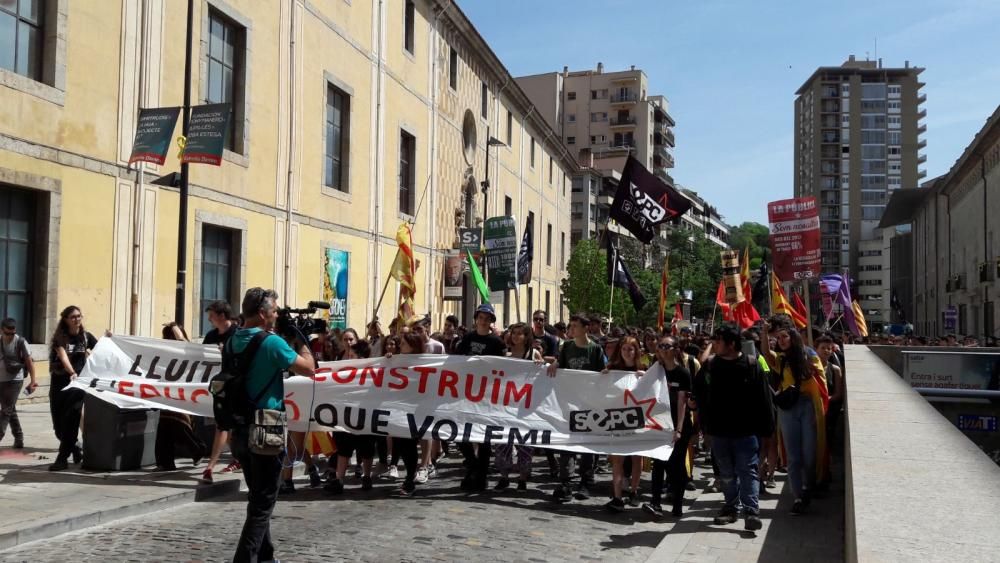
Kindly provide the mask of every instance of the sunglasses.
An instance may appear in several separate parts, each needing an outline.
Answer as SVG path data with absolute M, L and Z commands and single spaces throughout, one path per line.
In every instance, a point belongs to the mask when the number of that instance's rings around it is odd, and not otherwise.
M 534 322 L 543 323 L 547 320 L 546 319 L 541 317 L 536 317 L 538 318 L 533 318 L 533 320 Z
M 669 344 L 663 343 L 661 343 L 657 345 L 657 349 L 660 350 L 665 351 L 670 350 L 676 348 L 676 346 Z

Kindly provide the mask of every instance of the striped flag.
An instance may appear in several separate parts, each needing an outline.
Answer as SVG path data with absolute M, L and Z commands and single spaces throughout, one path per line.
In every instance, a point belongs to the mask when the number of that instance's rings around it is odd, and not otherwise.
M 805 328 L 807 325 L 807 319 L 797 311 L 790 303 L 775 273 L 772 270 L 771 277 L 772 307 L 772 313 L 777 314 L 785 314 L 792 318 L 797 328 Z
M 390 270 L 390 275 L 400 283 L 400 300 L 398 316 L 402 323 L 407 324 L 416 317 L 413 300 L 416 294 L 416 279 L 415 274 L 417 265 L 412 248 L 412 235 L 409 223 L 403 223 L 397 231 L 396 236 L 398 247 L 396 258 Z

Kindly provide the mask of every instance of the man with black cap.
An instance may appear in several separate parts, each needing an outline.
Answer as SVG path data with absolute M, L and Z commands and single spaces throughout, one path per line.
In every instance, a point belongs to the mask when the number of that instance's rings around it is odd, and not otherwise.
M 467 333 L 457 345 L 456 350 L 456 355 L 479 356 L 505 356 L 506 348 L 502 340 L 495 334 L 492 326 L 496 319 L 494 308 L 490 303 L 483 303 L 477 309 L 474 316 L 474 330 Z M 479 444 L 477 453 L 471 443 L 460 443 L 459 448 L 465 458 L 465 464 L 469 471 L 461 483 L 461 489 L 467 491 L 482 491 L 487 489 L 487 474 L 491 457 L 490 447 L 486 444 Z

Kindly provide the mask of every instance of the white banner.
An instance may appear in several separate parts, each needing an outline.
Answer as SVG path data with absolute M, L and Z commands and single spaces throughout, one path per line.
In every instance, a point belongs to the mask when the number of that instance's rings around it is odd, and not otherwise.
M 578 452 L 646 456 L 667 460 L 672 448 L 672 427 L 667 387 L 663 371 L 656 365 L 643 376 L 617 370 L 606 375 L 576 370 L 558 370 L 556 378 L 547 377 L 546 368 L 528 361 L 504 358 L 433 355 L 398 355 L 386 358 L 321 363 L 314 378 L 291 376 L 284 380 L 285 404 L 291 431 L 337 430 L 355 433 L 456 441 L 525 444 Z M 207 384 L 220 371 L 221 355 L 217 347 L 171 341 L 118 336 L 101 338 L 77 380 L 70 384 L 122 408 L 164 408 L 194 415 L 212 417 L 212 400 Z

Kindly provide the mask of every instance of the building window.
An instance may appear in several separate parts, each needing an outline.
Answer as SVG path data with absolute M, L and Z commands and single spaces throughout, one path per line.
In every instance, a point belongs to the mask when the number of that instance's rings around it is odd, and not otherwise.
M 567 121 L 570 123 L 575 123 L 576 121 L 576 115 L 574 114 L 568 114 L 567 117 Z
M 526 229 L 531 232 L 531 239 L 536 242 L 537 239 L 534 230 L 534 220 L 535 214 L 531 211 L 529 211 L 527 216 Z
M 243 154 L 242 138 L 238 138 L 237 132 L 243 130 L 239 124 L 244 120 L 243 95 L 244 80 L 242 59 L 245 41 L 245 29 L 215 10 L 209 12 L 209 39 L 207 47 L 207 82 L 206 103 L 230 103 L 230 122 L 224 147 L 233 152 Z
M 415 137 L 404 131 L 400 131 L 399 160 L 399 212 L 408 215 L 413 215 L 415 204 Z
M 560 232 L 560 258 L 559 267 L 564 268 L 566 263 L 565 250 L 565 232 Z
M 450 47 L 449 60 L 449 85 L 452 90 L 457 90 L 458 68 L 458 55 L 456 50 L 454 47 Z
M 548 182 L 550 185 L 553 183 L 554 173 L 553 175 L 554 169 L 554 162 L 552 157 L 550 155 L 549 159 L 548 178 Z
M 512 202 L 512 198 L 509 196 L 504 196 L 504 204 L 505 216 L 513 216 Z
M 545 304 L 544 308 L 546 316 L 546 319 L 550 318 L 550 290 L 545 290 Z
M 0 312 L 1 318 L 12 318 L 16 320 L 19 334 L 32 334 L 31 315 L 33 306 L 32 299 L 31 259 L 33 255 L 32 242 L 34 207 L 34 201 L 29 191 L 0 188 Z
M 546 237 L 546 265 L 551 267 L 552 261 L 552 237 L 553 231 L 551 223 L 547 224 Z
M 512 146 L 513 121 L 513 117 L 512 113 L 509 109 L 507 112 L 506 143 L 508 147 Z
M 576 100 L 576 93 L 575 91 L 571 91 L 567 93 L 567 100 L 573 101 L 571 100 Z
M 42 55 L 44 35 L 43 18 L 43 0 L 0 0 L 0 67 L 28 77 L 37 81 L 42 81 Z
M 536 149 L 535 151 L 536 145 L 535 140 L 532 136 L 530 143 L 530 167 L 533 168 L 535 167 L 535 157 Z
M 607 142 L 607 138 L 606 135 L 593 135 L 595 136 L 591 136 L 591 144 L 594 145 L 599 144 L 603 144 Z
M 602 99 L 606 99 L 608 96 L 608 89 L 599 89 L 597 90 L 591 90 L 591 99 L 593 100 Z
M 415 25 L 415 4 L 413 0 L 406 0 L 404 10 L 404 49 L 412 54 L 415 52 L 414 47 Z
M 488 88 L 486 83 L 482 81 L 481 86 L 481 114 L 484 119 L 488 118 Z
M 235 273 L 239 271 L 238 260 L 234 262 L 233 257 L 238 247 L 239 231 L 212 225 L 205 224 L 202 229 L 200 307 L 201 315 L 200 330 L 203 337 L 212 327 L 204 310 L 211 303 L 218 300 L 234 303 L 238 302 L 238 286 Z
M 527 293 L 526 306 L 527 304 L 526 313 L 526 318 L 531 318 L 531 313 L 532 315 L 534 309 L 533 306 L 533 287 L 529 285 L 527 288 Z
M 328 85 L 326 112 L 324 184 L 328 187 L 345 192 L 349 192 L 348 177 L 350 96 L 346 93 L 333 85 Z
M 596 122 L 607 121 L 609 115 L 605 112 L 592 112 L 591 115 L 591 122 Z

